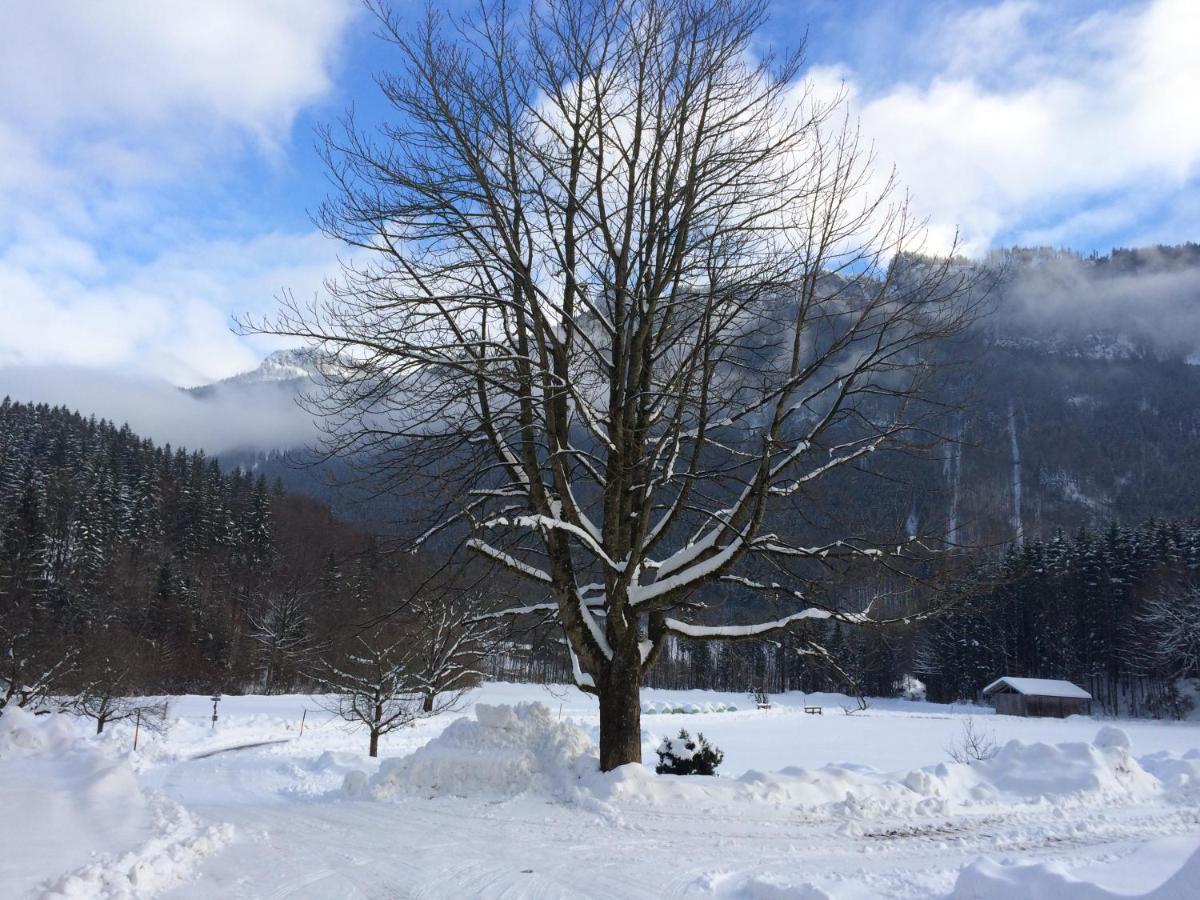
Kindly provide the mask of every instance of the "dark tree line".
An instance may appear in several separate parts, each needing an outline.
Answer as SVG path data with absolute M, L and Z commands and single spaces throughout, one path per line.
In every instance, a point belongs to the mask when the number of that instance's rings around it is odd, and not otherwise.
M 481 606 L 466 593 L 487 590 L 499 602 L 514 591 L 493 574 L 465 573 L 454 592 L 440 585 L 436 561 L 406 554 L 398 560 L 314 500 L 276 490 L 238 468 L 227 473 L 205 455 L 156 446 L 123 428 L 59 408 L 0 402 L 0 704 L 39 705 L 53 696 L 75 695 L 75 708 L 104 724 L 130 711 L 118 698 L 141 694 L 248 690 L 274 692 L 316 689 L 373 657 L 395 657 L 386 675 L 413 695 L 405 715 L 428 711 L 439 691 L 452 697 L 480 676 L 565 684 L 573 677 L 570 656 L 558 630 L 546 622 L 523 630 L 475 629 L 462 610 Z M 819 620 L 768 641 L 706 643 L 671 638 L 645 684 L 671 688 L 858 691 L 869 696 L 896 694 L 909 673 L 921 678 L 933 700 L 969 699 L 998 674 L 1067 678 L 1090 688 L 1103 710 L 1167 716 L 1181 711 L 1177 680 L 1200 677 L 1200 520 L 1063 534 L 1013 548 L 1000 561 L 976 565 L 970 599 L 942 617 L 884 631 Z M 753 618 L 752 597 L 734 603 Z M 828 650 L 828 659 L 804 652 L 816 644 Z
M 224 472 L 216 460 L 139 438 L 130 429 L 61 408 L 11 402 L 0 402 L 0 713 L 8 703 L 36 708 L 64 696 L 86 697 L 74 706 L 110 719 L 116 697 L 145 694 L 254 690 L 273 693 L 311 688 L 323 667 L 341 664 L 355 627 L 394 610 L 388 640 L 401 641 L 421 663 L 420 684 L 438 685 L 445 676 L 429 659 L 449 668 L 464 662 L 448 653 L 464 624 L 456 620 L 430 632 L 424 612 L 457 587 L 430 580 L 437 568 L 422 556 L 389 557 L 365 534 L 334 518 L 325 504 L 269 486 L 264 478 L 238 469 Z
M 1112 525 L 1101 532 L 1081 530 L 1072 538 L 1062 534 L 1011 549 L 998 567 L 995 590 L 984 592 L 953 613 L 925 627 L 916 637 L 913 667 L 929 686 L 931 699 L 950 700 L 974 696 L 995 675 L 1010 674 L 1071 679 L 1089 689 L 1105 712 L 1169 715 L 1178 711 L 1175 681 L 1200 676 L 1195 648 L 1200 626 L 1195 597 L 1200 580 L 1200 522 L 1179 523 L 1152 521 L 1133 529 Z

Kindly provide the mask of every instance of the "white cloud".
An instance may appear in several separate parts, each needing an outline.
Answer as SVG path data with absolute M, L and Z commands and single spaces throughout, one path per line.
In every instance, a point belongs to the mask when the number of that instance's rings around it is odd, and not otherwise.
M 229 312 L 266 307 L 283 286 L 304 294 L 317 290 L 336 253 L 325 239 L 308 232 L 245 229 L 242 239 L 218 236 L 195 219 L 220 203 L 229 174 L 251 154 L 277 161 L 300 110 L 329 93 L 335 59 L 354 8 L 349 0 L 173 0 L 125 0 L 121 3 L 0 4 L 0 209 L 0 365 L 58 363 L 112 366 L 192 385 L 254 366 L 265 346 L 238 339 L 229 332 Z
M 264 309 L 285 286 L 302 298 L 320 290 L 322 278 L 334 255 L 326 239 L 314 234 L 267 234 L 243 243 L 214 239 L 167 251 L 148 264 L 117 268 L 98 263 L 85 245 L 49 235 L 0 259 L 0 299 L 6 329 L 0 337 L 0 366 L 59 363 L 117 367 L 145 375 L 158 375 L 183 386 L 205 383 L 255 366 L 270 342 L 240 340 L 230 330 L 229 310 Z M 21 262 L 41 245 L 57 255 Z
M 944 62 L 939 73 L 919 83 L 899 83 L 865 95 L 850 72 L 845 74 L 865 135 L 875 140 L 881 161 L 897 163 L 901 179 L 912 189 L 916 208 L 930 216 L 934 237 L 950 235 L 959 225 L 968 251 L 979 253 L 1001 235 L 1033 238 L 1060 235 L 1066 241 L 1083 241 L 1119 219 L 1111 208 L 1114 195 L 1127 193 L 1165 199 L 1200 173 L 1200 119 L 1193 112 L 1200 75 L 1200 5 L 1192 0 L 1160 0 L 1070 21 L 1059 20 L 1054 2 L 1009 1 L 946 18 L 929 53 Z M 1064 226 L 1071 221 L 1085 230 L 1069 233 Z
M 328 55 L 348 17 L 348 5 L 340 0 L 253 0 L 172 0 L 124 0 L 120 3 L 64 3 L 6 4 L 0 11 L 0 88 L 6 113 L 29 126 L 75 131 L 81 124 L 133 123 L 140 127 L 170 127 L 180 113 L 249 130 L 268 142 L 289 125 L 295 110 L 326 92 L 330 86 Z

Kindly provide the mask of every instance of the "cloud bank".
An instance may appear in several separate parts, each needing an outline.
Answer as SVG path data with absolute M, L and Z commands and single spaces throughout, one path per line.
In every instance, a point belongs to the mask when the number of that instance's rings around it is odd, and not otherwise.
M 827 65 L 810 73 L 823 86 L 843 83 L 865 134 L 875 141 L 880 163 L 894 163 L 913 195 L 915 207 L 930 218 L 933 241 L 946 248 L 959 227 L 966 251 L 977 255 L 995 244 L 1060 245 L 1103 250 L 1119 234 L 1127 245 L 1200 237 L 1200 117 L 1193 114 L 1200 77 L 1200 4 L 1190 0 L 1156 0 L 1096 11 L 1058 0 L 1009 0 L 931 17 L 914 35 L 904 22 L 893 22 L 895 39 L 911 43 L 928 62 L 919 75 L 877 84 L 848 66 Z
M 119 4 L 0 4 L 0 210 L 0 365 L 64 362 L 121 366 L 182 384 L 203 383 L 253 366 L 270 344 L 241 341 L 228 332 L 230 311 L 265 308 L 284 285 L 302 295 L 316 290 L 336 251 L 318 235 L 258 220 L 240 204 L 246 169 L 281 167 L 297 114 L 331 91 L 337 54 L 354 8 L 348 0 L 260 0 L 251 4 L 234 0 L 128 0 Z
M 135 433 L 160 445 L 166 443 L 215 455 L 232 450 L 293 449 L 314 444 L 319 435 L 312 417 L 297 406 L 290 391 L 275 383 L 233 391 L 220 391 L 202 400 L 162 380 L 131 376 L 105 369 L 57 365 L 45 366 L 0 367 L 0 397 L 8 396 L 17 401 L 59 405 L 120 424 L 128 424 Z

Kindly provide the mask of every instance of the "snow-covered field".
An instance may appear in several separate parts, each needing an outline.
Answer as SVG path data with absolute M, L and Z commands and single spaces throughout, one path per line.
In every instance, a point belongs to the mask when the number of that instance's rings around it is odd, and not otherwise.
M 598 721 L 594 700 L 572 689 L 490 683 L 469 696 L 462 710 L 383 738 L 380 761 L 366 757 L 366 735 L 346 729 L 308 696 L 226 697 L 214 731 L 207 697 L 178 697 L 166 737 L 143 735 L 138 752 L 131 752 L 132 728 L 121 723 L 97 738 L 88 723 L 9 711 L 0 720 L 0 896 L 252 898 L 530 897 L 905 898 L 1191 898 L 1200 896 L 1200 726 L 1184 723 L 1017 719 L 990 715 L 990 710 L 881 699 L 864 712 L 842 713 L 849 701 L 836 695 L 782 695 L 764 712 L 742 695 L 647 690 L 645 700 L 660 706 L 737 705 L 737 711 L 644 715 L 646 767 L 600 775 L 593 757 Z M 653 748 L 681 727 L 702 733 L 726 754 L 719 778 L 655 776 Z M 994 759 L 969 765 L 951 763 L 948 752 L 969 717 L 1002 746 Z M 824 715 L 805 715 L 802 705 L 823 705 Z

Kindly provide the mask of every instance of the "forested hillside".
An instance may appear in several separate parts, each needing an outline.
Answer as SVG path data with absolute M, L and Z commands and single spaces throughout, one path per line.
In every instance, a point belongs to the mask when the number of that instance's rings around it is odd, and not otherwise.
M 1057 530 L 1104 529 L 1112 520 L 1130 528 L 1152 517 L 1184 520 L 1200 514 L 1200 297 L 1200 244 L 1129 249 L 1089 256 L 1045 248 L 1021 248 L 997 252 L 980 262 L 961 261 L 989 290 L 988 311 L 950 352 L 963 365 L 943 382 L 939 399 L 952 411 L 937 426 L 946 444 L 921 460 L 891 457 L 878 467 L 889 476 L 838 484 L 838 505 L 847 517 L 891 533 L 902 528 L 947 536 L 960 544 L 987 546 L 1023 537 L 1050 539 Z M 322 498 L 342 516 L 373 531 L 403 532 L 424 500 L 419 496 L 384 495 L 333 485 L 354 480 L 354 460 L 344 458 L 304 467 L 294 463 L 313 459 L 297 447 L 275 445 L 231 450 L 222 459 L 279 477 L 288 488 Z M 275 397 L 284 405 L 316 387 L 308 376 L 321 368 L 312 352 L 284 351 L 269 356 L 258 370 L 193 392 L 197 397 L 235 401 L 240 397 Z
M 123 692 L 200 692 L 254 688 L 266 692 L 309 684 L 319 663 L 340 659 L 335 643 L 345 629 L 404 599 L 429 572 L 421 557 L 387 560 L 365 534 L 335 519 L 322 503 L 269 486 L 265 479 L 236 468 L 225 472 L 215 460 L 141 439 L 128 429 L 63 409 L 5 401 L 0 406 L 0 663 L 0 707 L 18 691 L 78 690 L 100 678 Z

